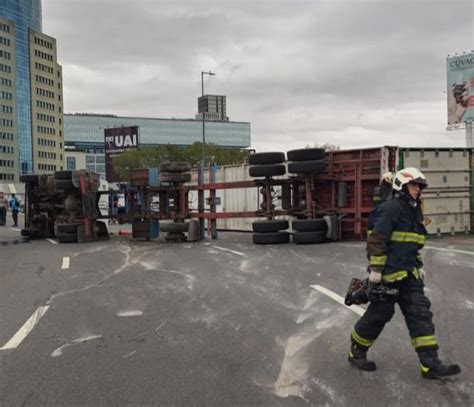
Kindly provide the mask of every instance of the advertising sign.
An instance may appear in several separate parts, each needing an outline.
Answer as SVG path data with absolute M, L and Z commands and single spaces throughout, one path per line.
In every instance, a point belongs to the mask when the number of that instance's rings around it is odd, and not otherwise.
M 134 149 L 138 149 L 138 145 L 139 139 L 138 134 L 138 126 L 133 126 L 131 127 L 121 127 L 104 129 L 105 154 L 106 176 L 106 180 L 109 182 L 118 182 L 122 181 L 114 170 L 113 165 L 112 158 L 127 150 Z
M 448 118 L 448 125 L 453 125 L 461 123 L 474 121 L 474 53 L 470 53 L 459 56 L 447 57 L 447 96 Z

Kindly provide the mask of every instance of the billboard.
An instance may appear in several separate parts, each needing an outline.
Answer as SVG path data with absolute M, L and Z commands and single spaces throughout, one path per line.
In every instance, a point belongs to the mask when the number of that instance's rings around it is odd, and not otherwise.
M 453 125 L 461 123 L 470 122 L 474 121 L 474 53 L 469 53 L 459 56 L 447 57 L 447 96 L 448 118 L 448 125 Z
M 133 126 L 129 127 L 121 127 L 104 129 L 105 158 L 106 174 L 106 180 L 109 182 L 118 182 L 122 181 L 114 170 L 113 165 L 112 158 L 127 150 L 134 149 L 138 149 L 139 135 L 138 130 L 138 126 Z

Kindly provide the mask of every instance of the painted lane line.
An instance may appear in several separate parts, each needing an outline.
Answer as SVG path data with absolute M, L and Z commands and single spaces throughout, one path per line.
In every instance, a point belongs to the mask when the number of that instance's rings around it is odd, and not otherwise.
M 21 229 L 12 227 L 11 230 L 12 230 L 16 231 L 21 232 Z
M 474 252 L 470 251 L 461 250 L 453 249 L 449 249 L 436 247 L 430 246 L 425 246 L 424 248 L 426 249 L 440 251 L 456 253 L 462 254 L 473 255 L 474 257 Z
M 48 238 L 46 240 L 52 244 L 58 244 L 58 242 L 52 239 Z
M 311 287 L 315 289 L 329 297 L 335 301 L 343 305 L 348 309 L 352 311 L 361 316 L 365 313 L 365 309 L 356 305 L 351 305 L 353 306 L 347 307 L 344 303 L 344 298 L 340 296 L 332 291 L 326 288 L 319 285 L 312 285 L 309 287 Z
M 236 251 L 226 248 L 214 245 L 214 246 L 211 247 L 218 249 L 219 250 L 225 251 L 241 256 L 245 256 L 245 253 L 240 252 Z
M 70 257 L 63 257 L 62 262 L 61 270 L 62 269 L 69 269 L 70 265 Z
M 19 346 L 21 343 L 45 314 L 49 308 L 49 306 L 43 306 L 39 307 L 20 329 L 0 350 L 13 349 Z

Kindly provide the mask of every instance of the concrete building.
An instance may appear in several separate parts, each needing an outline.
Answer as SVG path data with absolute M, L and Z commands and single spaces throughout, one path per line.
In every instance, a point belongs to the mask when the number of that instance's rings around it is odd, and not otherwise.
M 194 117 L 198 120 L 202 120 L 202 115 L 205 114 L 205 120 L 228 121 L 226 105 L 226 96 L 218 95 L 205 95 L 198 98 L 198 114 Z
M 19 174 L 36 173 L 47 173 L 64 168 L 64 137 L 62 79 L 62 70 L 57 61 L 57 48 L 55 39 L 42 33 L 41 0 L 1 0 L 0 33 L 0 181 L 19 182 Z
M 172 119 L 121 117 L 112 115 L 88 114 L 64 114 L 64 137 L 66 148 L 66 169 L 79 169 L 80 152 L 85 152 L 85 168 L 99 173 L 105 179 L 104 132 L 105 128 L 139 126 L 139 147 L 151 147 L 166 144 L 170 144 L 186 146 L 198 142 L 202 142 L 202 121 L 193 119 Z M 248 148 L 251 143 L 250 123 L 246 122 L 218 121 L 205 121 L 206 143 L 210 143 L 227 148 Z

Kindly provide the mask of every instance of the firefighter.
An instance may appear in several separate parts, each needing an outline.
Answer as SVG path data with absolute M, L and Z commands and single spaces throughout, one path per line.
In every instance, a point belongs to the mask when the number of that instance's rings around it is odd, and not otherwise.
M 392 199 L 392 192 L 393 172 L 385 172 L 382 177 L 380 184 L 374 189 L 373 204 L 374 202 L 374 209 L 386 201 Z M 368 215 L 367 233 L 370 234 L 373 228 L 373 223 L 374 211 L 373 211 Z
M 375 188 L 373 200 L 374 202 L 374 207 L 376 207 L 384 202 L 389 199 L 390 199 L 392 192 L 393 175 L 392 172 L 385 172 L 382 177 L 382 179 L 378 187 Z
M 461 370 L 459 366 L 443 364 L 438 357 L 438 344 L 434 334 L 435 330 L 430 309 L 431 303 L 424 293 L 424 272 L 422 259 L 419 252 L 424 244 L 426 232 L 420 207 L 420 199 L 421 191 L 428 186 L 425 177 L 417 168 L 405 168 L 396 174 L 393 183 L 393 199 L 386 201 L 374 210 L 374 224 L 372 232 L 368 237 L 367 248 L 369 255 L 369 284 L 375 285 L 382 284 L 400 290 L 397 298 L 387 298 L 385 302 L 375 301 L 370 303 L 365 313 L 356 324 L 351 334 L 351 346 L 348 361 L 361 370 L 372 371 L 376 370 L 376 363 L 367 359 L 367 352 L 382 331 L 386 323 L 390 321 L 394 313 L 395 303 L 398 304 L 405 318 L 413 346 L 419 357 L 421 373 L 424 378 L 435 379 L 458 374 Z

